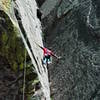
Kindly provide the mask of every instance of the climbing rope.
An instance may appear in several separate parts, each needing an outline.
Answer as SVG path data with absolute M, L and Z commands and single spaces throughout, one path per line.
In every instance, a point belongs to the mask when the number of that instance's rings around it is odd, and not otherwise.
M 24 100 L 25 96 L 25 86 L 26 76 L 25 78 L 26 72 L 26 49 L 25 51 L 25 57 L 24 66 L 23 73 L 24 71 L 23 75 L 24 73 L 23 84 L 23 100 Z

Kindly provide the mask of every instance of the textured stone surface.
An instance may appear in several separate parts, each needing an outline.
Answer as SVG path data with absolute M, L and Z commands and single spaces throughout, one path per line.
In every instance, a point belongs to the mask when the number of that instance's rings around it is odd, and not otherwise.
M 26 87 L 24 91 L 25 91 L 25 97 L 27 93 L 28 94 L 34 94 L 35 89 L 36 90 L 34 81 L 38 81 L 37 80 L 33 80 L 37 78 L 36 72 L 37 72 L 39 80 L 37 83 L 39 84 L 40 81 L 41 85 L 41 86 L 38 87 L 41 88 L 42 92 L 42 94 L 41 94 L 46 100 L 50 100 L 50 92 L 48 78 L 48 74 L 46 66 L 45 67 L 42 63 L 43 53 L 41 48 L 37 45 L 43 46 L 42 40 L 42 36 L 41 25 L 40 21 L 37 17 L 37 8 L 38 8 L 35 0 L 26 0 L 22 1 L 16 0 L 8 0 L 10 2 L 7 2 L 7 0 L 2 0 L 0 2 L 0 48 L 0 65 L 1 69 L 0 71 L 1 75 L 2 73 L 2 67 L 5 67 L 4 71 L 6 72 L 2 76 L 8 75 L 5 80 L 3 79 L 4 77 L 0 80 L 1 84 L 1 88 L 5 86 L 4 90 L 1 90 L 0 93 L 0 100 L 22 100 L 23 86 L 23 76 L 22 78 L 23 72 L 23 68 L 27 67 L 26 68 L 26 77 L 26 82 L 25 80 Z M 7 64 L 8 64 L 10 68 L 15 69 L 16 73 L 12 70 L 8 72 Z M 13 86 L 13 89 L 9 89 L 10 87 L 6 87 L 6 83 L 7 85 L 8 86 Z M 11 77 L 12 81 L 10 83 L 9 81 L 9 77 Z M 5 65 L 5 60 L 6 58 L 8 62 Z M 16 76 L 14 80 L 13 79 L 13 74 Z M 12 72 L 14 73 L 10 75 L 10 72 Z M 26 52 L 26 48 L 28 53 L 24 53 Z M 19 95 L 19 98 L 17 98 L 17 95 Z M 33 62 L 30 62 L 30 58 L 31 58 L 31 61 Z M 6 81 L 7 82 L 2 82 L 4 81 L 2 80 Z M 3 64 L 2 66 L 2 62 L 3 60 Z M 20 99 L 20 95 L 21 93 L 21 97 Z M 5 90 L 7 90 L 7 93 L 6 92 Z M 33 64 L 33 66 L 30 65 Z M 33 74 L 34 72 L 35 74 L 35 75 Z M 6 94 L 8 93 L 9 91 L 9 94 Z M 27 99 L 27 97 L 24 98 Z M 20 75 L 21 72 L 21 77 Z M 13 95 L 11 94 L 14 93 Z M 22 41 L 23 39 L 23 43 Z M 17 87 L 16 85 L 17 83 Z
M 100 98 L 100 34 L 100 27 L 99 18 L 100 12 L 99 14 L 100 8 L 100 4 L 99 6 L 100 1 L 98 0 L 61 0 L 61 1 L 58 8 L 58 5 L 56 9 L 52 8 L 52 13 L 49 13 L 48 16 L 43 19 L 43 24 L 45 28 L 44 31 L 46 35 L 46 42 L 48 46 L 52 47 L 55 52 L 56 53 L 61 56 L 62 56 L 62 59 L 58 61 L 57 62 L 54 58 L 53 63 L 49 68 L 49 72 L 51 84 L 51 95 L 53 99 L 54 100 L 99 100 Z M 44 12 L 47 9 L 45 3 L 44 4 L 42 8 L 44 8 Z M 52 21 L 50 18 L 52 15 Z M 88 21 L 88 17 L 89 15 L 89 19 Z

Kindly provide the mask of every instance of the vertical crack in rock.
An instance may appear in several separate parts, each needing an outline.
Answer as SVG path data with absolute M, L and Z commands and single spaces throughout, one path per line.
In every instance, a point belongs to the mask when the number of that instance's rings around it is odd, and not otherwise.
M 43 46 L 42 41 L 42 36 L 41 25 L 39 19 L 37 17 L 37 6 L 35 0 L 30 0 L 20 1 L 18 0 L 16 1 L 17 9 L 15 9 L 15 11 L 16 13 L 17 11 L 17 15 L 15 12 L 15 14 L 18 21 L 19 26 L 21 30 L 21 36 L 25 45 L 26 48 L 29 54 L 29 55 L 31 58 L 33 65 L 34 65 L 38 75 L 40 82 L 42 86 L 43 94 L 44 92 L 44 97 L 46 100 L 50 100 L 50 91 L 49 87 L 48 72 L 46 66 L 43 66 L 42 63 L 41 59 L 43 58 L 43 55 L 42 50 L 35 44 L 37 43 L 42 46 Z M 20 16 L 17 16 L 18 15 Z
M 91 12 L 92 6 L 92 1 L 90 0 L 89 13 L 88 11 L 87 20 L 87 24 L 92 28 L 94 28 L 92 24 L 91 26 L 90 19 Z

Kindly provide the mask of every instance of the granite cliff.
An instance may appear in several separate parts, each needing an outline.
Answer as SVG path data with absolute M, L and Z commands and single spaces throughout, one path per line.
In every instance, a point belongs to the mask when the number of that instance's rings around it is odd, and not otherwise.
M 53 99 L 54 100 L 99 100 L 100 98 L 100 1 L 98 0 L 46 0 L 42 5 L 40 8 L 43 13 L 42 18 L 42 20 L 43 30 L 45 34 L 45 38 L 44 41 L 46 42 L 46 46 L 51 47 L 57 55 L 61 56 L 63 58 L 57 62 L 54 58 L 53 64 L 47 69 L 49 69 L 49 73 L 51 85 L 51 95 Z
M 42 37 L 41 24 L 39 18 L 38 20 L 37 11 L 38 7 L 35 0 L 26 0 L 22 1 L 16 0 L 1 0 L 0 3 L 0 100 L 23 100 L 37 99 L 41 98 L 42 99 L 50 100 L 50 92 L 48 78 L 48 74 L 46 66 L 42 64 L 43 54 L 42 50 L 40 49 L 38 45 L 44 46 L 43 45 L 42 41 Z
M 26 77 L 26 81 L 25 99 L 27 100 L 36 99 L 45 100 L 50 100 L 50 91 L 51 89 L 51 96 L 52 100 L 100 100 L 100 1 L 98 0 L 35 0 L 22 0 L 24 1 L 16 0 L 1 0 L 0 3 L 0 100 L 22 100 L 23 96 L 23 69 L 25 72 L 25 60 L 27 64 L 26 67 L 27 72 Z M 50 89 L 49 91 L 48 74 L 46 67 L 47 66 L 43 66 L 41 61 L 43 57 L 42 51 L 35 43 L 35 42 L 42 46 L 43 46 L 43 42 L 46 47 L 51 47 L 54 52 L 59 56 L 61 56 L 60 60 L 53 58 L 53 63 L 48 66 L 50 86 Z M 41 93 L 37 92 L 39 98 L 32 98 L 36 91 L 36 86 Z M 42 13 L 37 16 L 37 8 Z M 42 90 L 42 94 L 41 92 L 40 88 Z M 41 19 L 41 24 L 40 22 Z M 41 26 L 42 23 L 42 28 Z M 37 78 L 38 75 L 38 80 Z

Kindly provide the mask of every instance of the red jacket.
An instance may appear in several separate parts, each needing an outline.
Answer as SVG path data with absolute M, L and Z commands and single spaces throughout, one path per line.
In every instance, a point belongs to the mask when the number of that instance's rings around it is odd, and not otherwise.
M 54 56 L 54 53 L 50 50 L 46 48 L 43 48 L 44 57 L 45 56 L 47 55 Z

